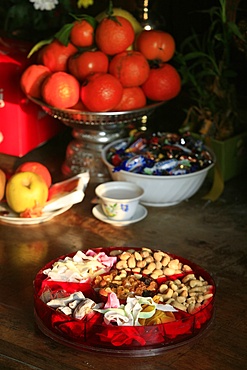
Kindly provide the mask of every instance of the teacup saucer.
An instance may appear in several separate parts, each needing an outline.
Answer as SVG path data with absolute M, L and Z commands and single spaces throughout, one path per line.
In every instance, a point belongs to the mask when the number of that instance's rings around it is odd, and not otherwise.
M 120 221 L 112 220 L 106 216 L 104 214 L 100 204 L 98 204 L 93 208 L 92 212 L 95 217 L 101 221 L 111 224 L 118 227 L 124 226 L 141 221 L 143 219 L 147 216 L 147 209 L 143 206 L 139 204 L 137 207 L 137 209 L 133 217 L 129 220 L 124 221 Z

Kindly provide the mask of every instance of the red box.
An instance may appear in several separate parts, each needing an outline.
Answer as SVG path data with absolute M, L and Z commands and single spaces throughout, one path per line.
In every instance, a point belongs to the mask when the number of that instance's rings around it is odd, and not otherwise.
M 33 61 L 26 58 L 32 46 L 28 43 L 17 40 L 8 39 L 0 37 L 0 152 L 10 155 L 22 157 L 31 150 L 44 143 L 61 131 L 65 127 L 60 122 L 43 111 L 42 108 L 29 100 L 22 91 L 20 85 L 20 78 L 22 73 Z

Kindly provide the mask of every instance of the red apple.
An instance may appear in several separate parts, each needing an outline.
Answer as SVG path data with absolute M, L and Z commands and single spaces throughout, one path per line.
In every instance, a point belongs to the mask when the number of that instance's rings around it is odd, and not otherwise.
M 42 164 L 38 162 L 25 162 L 19 166 L 15 172 L 17 173 L 22 172 L 33 172 L 41 176 L 47 184 L 48 188 L 51 186 L 52 182 L 52 178 L 50 172 L 47 167 Z
M 36 208 L 42 209 L 47 201 L 48 195 L 48 187 L 46 183 L 42 177 L 37 174 L 33 172 L 19 172 L 11 176 L 6 185 L 6 199 L 7 203 L 12 210 L 17 213 L 21 213 L 27 210 L 32 210 Z

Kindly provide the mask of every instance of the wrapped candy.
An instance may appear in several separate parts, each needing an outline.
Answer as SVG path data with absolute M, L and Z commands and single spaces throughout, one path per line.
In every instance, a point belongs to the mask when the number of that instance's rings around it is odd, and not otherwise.
M 103 273 L 109 271 L 116 261 L 116 257 L 111 257 L 107 256 L 104 252 L 96 253 L 89 249 L 86 253 L 79 251 L 72 257 L 66 257 L 65 259 L 56 261 L 51 268 L 46 269 L 42 272 L 46 275 L 53 281 L 74 282 L 78 282 L 82 283 L 94 278 L 96 276 Z
M 159 323 L 164 323 L 168 312 L 172 313 L 177 311 L 174 307 L 168 304 L 161 304 L 155 303 L 151 297 L 146 297 L 136 296 L 132 298 L 128 296 L 126 304 L 122 304 L 117 307 L 115 306 L 113 307 L 109 306 L 109 302 L 103 309 L 95 308 L 94 310 L 103 314 L 104 316 L 104 322 L 108 325 L 115 324 L 118 326 L 138 326 L 145 325 L 147 319 L 147 323 L 149 319 L 153 318 L 154 319 L 149 321 L 154 323 L 147 325 L 153 325 Z M 175 317 L 171 315 L 168 315 L 169 318 L 168 321 L 174 321 Z
M 110 163 L 114 166 L 114 172 L 122 170 L 141 174 L 161 176 L 176 176 L 195 172 L 207 167 L 213 162 L 212 156 L 206 148 L 201 140 L 196 140 L 189 134 L 182 136 L 171 133 L 158 133 L 149 134 L 141 134 L 134 136 L 112 148 L 108 151 L 107 158 Z
M 176 170 L 177 169 L 182 169 L 186 167 L 190 167 L 191 165 L 189 160 L 185 160 L 169 159 L 170 160 L 156 162 L 153 167 L 150 168 L 146 167 L 142 171 L 146 174 L 153 175 L 158 174 L 156 175 L 161 175 L 165 173 L 170 173 Z

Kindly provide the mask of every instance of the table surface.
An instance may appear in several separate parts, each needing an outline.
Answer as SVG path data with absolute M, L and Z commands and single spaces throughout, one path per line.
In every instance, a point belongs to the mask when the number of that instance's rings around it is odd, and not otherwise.
M 210 188 L 211 184 L 206 180 L 197 194 L 189 200 L 172 207 L 147 207 L 149 215 L 141 222 L 118 228 L 97 220 L 92 214 L 95 184 L 89 182 L 83 202 L 74 206 L 65 213 L 44 224 L 29 226 L 17 226 L 0 223 L 0 273 L 1 279 L 0 302 L 0 369 L 44 369 L 48 370 L 79 369 L 113 370 L 126 368 L 130 370 L 201 369 L 199 370 L 242 369 L 246 368 L 247 359 L 246 348 L 247 343 L 246 310 L 246 245 L 247 205 L 246 192 L 247 178 L 242 176 L 226 183 L 224 193 L 215 203 L 207 203 L 201 198 Z M 164 250 L 186 258 L 201 266 L 209 272 L 215 280 L 217 289 L 214 321 L 203 335 L 192 342 L 158 355 L 142 358 L 118 357 L 75 350 L 58 343 L 43 334 L 36 325 L 33 313 L 33 280 L 38 271 L 48 262 L 64 254 L 96 247 L 110 247 L 108 246 L 150 247 Z M 61 166 L 65 153 L 67 136 L 66 132 L 20 159 L 0 154 L 0 167 L 11 173 L 20 163 L 32 160 L 43 162 L 50 169 L 54 181 L 62 180 Z

